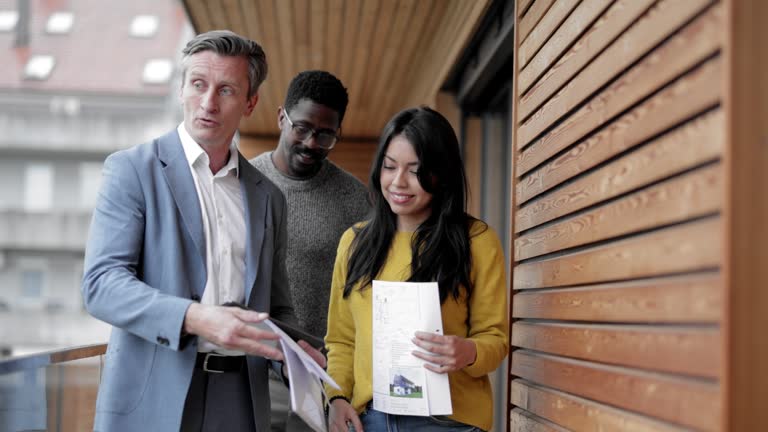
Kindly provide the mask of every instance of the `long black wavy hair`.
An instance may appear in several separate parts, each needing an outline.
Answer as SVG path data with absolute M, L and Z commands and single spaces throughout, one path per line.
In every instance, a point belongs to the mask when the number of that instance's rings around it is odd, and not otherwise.
M 411 276 L 407 281 L 420 282 L 438 281 L 441 304 L 445 301 L 449 294 L 458 300 L 463 286 L 468 300 L 472 291 L 470 276 L 471 263 L 469 226 L 474 219 L 466 213 L 467 184 L 458 141 L 450 124 L 441 114 L 427 107 L 402 110 L 390 120 L 383 130 L 371 169 L 369 181 L 369 193 L 372 204 L 372 215 L 366 224 L 356 228 L 356 235 L 351 245 L 346 284 L 344 288 L 344 297 L 348 296 L 358 283 L 361 291 L 367 288 L 380 272 L 388 255 L 392 240 L 397 230 L 397 219 L 382 193 L 380 179 L 383 161 L 390 142 L 395 136 L 403 136 L 413 147 L 419 161 L 417 177 L 422 188 L 432 195 L 430 216 L 416 230 L 412 244 Z

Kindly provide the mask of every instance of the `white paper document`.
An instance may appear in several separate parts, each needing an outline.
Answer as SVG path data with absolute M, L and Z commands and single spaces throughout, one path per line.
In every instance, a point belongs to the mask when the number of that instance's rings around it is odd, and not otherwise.
M 424 416 L 431 415 L 451 415 L 452 411 L 448 375 L 435 373 L 424 368 L 425 361 L 413 356 L 412 351 L 421 349 L 411 341 L 417 331 L 431 332 L 443 335 L 438 286 L 436 282 L 426 283 L 373 281 L 373 329 L 373 409 L 391 414 Z
M 322 380 L 338 389 L 338 384 L 290 337 L 275 324 L 268 320 L 264 320 L 267 326 L 281 337 L 280 341 L 283 347 L 287 372 L 290 385 L 289 391 L 292 411 L 299 415 L 315 432 L 327 432 L 324 413 L 323 388 Z

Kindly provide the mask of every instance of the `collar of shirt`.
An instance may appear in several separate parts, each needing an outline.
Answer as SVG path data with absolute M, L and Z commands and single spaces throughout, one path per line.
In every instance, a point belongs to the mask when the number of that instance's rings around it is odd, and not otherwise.
M 192 170 L 197 162 L 202 160 L 207 168 L 209 164 L 209 157 L 202 147 L 193 139 L 184 126 L 183 121 L 177 128 L 184 153 L 190 167 Z M 239 178 L 239 167 L 237 146 L 238 142 L 236 133 L 230 145 L 230 156 L 228 162 L 219 172 L 223 174 L 229 173 L 233 169 L 235 176 Z

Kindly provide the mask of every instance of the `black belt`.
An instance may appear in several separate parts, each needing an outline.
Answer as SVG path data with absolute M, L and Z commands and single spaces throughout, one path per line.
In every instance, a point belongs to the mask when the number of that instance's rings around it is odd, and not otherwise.
M 211 373 L 236 372 L 241 370 L 245 364 L 245 356 L 226 356 L 212 352 L 198 352 L 196 359 L 195 367 Z

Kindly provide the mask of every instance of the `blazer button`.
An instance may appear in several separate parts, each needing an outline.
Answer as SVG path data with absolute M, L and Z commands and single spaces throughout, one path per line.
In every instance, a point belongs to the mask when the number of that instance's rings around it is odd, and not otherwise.
M 156 339 L 159 344 L 167 346 L 169 345 L 169 340 L 166 338 L 158 336 L 157 339 Z
M 199 295 L 195 294 L 191 296 L 191 300 L 198 302 L 202 299 L 201 298 Z

